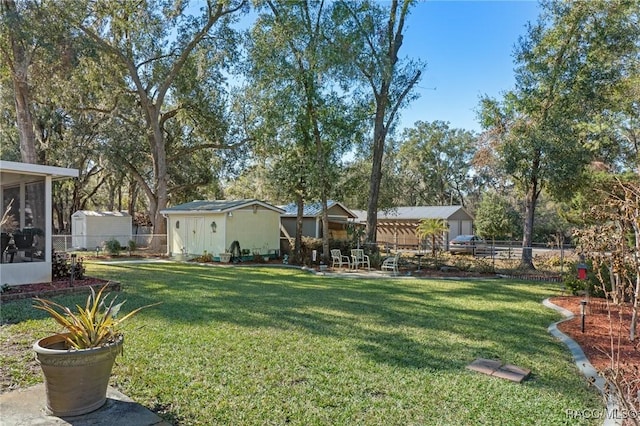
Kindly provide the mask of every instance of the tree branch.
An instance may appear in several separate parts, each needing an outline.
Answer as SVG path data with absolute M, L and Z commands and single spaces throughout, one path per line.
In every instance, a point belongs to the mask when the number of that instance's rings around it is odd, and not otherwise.
M 388 119 L 385 124 L 385 128 L 388 129 L 395 117 L 404 99 L 408 94 L 421 77 L 421 72 L 419 69 L 414 76 L 407 85 L 399 97 L 394 104 L 389 114 Z
M 158 95 L 157 104 L 162 105 L 167 91 L 186 62 L 189 56 L 193 50 L 209 31 L 214 24 L 223 16 L 234 13 L 244 7 L 246 0 L 243 0 L 234 7 L 228 9 L 224 9 L 224 2 L 218 2 L 214 13 L 213 11 L 212 0 L 207 0 L 207 21 L 201 30 L 197 32 L 183 50 L 176 62 L 174 62 L 168 74 L 158 88 Z
M 217 143 L 206 143 L 177 150 L 176 154 L 168 159 L 171 160 L 176 160 L 180 157 L 184 156 L 189 155 L 195 152 L 207 149 L 217 149 L 232 150 L 237 148 L 247 143 L 256 140 L 252 137 L 247 137 L 236 143 L 231 144 Z
M 164 129 L 164 124 L 170 119 L 176 116 L 178 112 L 183 108 L 180 107 L 173 109 L 162 114 L 161 115 L 159 123 L 161 129 Z

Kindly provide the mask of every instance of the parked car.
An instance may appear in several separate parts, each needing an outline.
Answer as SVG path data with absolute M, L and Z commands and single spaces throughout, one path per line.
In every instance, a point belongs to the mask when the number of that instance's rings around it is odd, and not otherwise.
M 463 253 L 464 254 L 472 254 L 474 255 L 479 252 L 483 252 L 489 250 L 485 241 L 482 239 L 474 235 L 459 235 L 453 239 L 449 243 L 449 251 L 453 254 Z

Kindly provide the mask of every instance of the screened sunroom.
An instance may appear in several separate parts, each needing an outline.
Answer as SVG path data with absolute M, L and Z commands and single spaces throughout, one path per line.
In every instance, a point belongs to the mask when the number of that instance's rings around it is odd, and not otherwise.
M 52 245 L 52 210 L 52 182 L 56 180 L 78 177 L 78 170 L 73 169 L 14 162 L 0 160 L 0 193 L 2 220 L 0 246 L 0 285 L 14 285 L 45 282 L 51 281 Z

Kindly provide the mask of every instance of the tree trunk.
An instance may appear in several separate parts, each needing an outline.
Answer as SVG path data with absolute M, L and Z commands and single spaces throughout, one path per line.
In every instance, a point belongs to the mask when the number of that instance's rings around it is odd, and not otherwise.
M 135 180 L 130 180 L 129 183 L 128 194 L 129 192 L 128 207 L 128 211 L 133 220 L 134 216 L 135 218 L 135 209 L 137 201 L 137 191 L 138 193 L 137 186 Z
M 328 264 L 330 259 L 329 255 L 330 251 L 329 238 L 329 220 L 327 198 L 326 193 L 327 192 L 323 191 L 322 200 L 322 229 L 323 235 L 322 242 L 323 246 L 322 261 L 326 264 Z
M 296 220 L 296 228 L 294 249 L 293 264 L 303 264 L 302 236 L 303 228 L 304 206 L 304 199 L 299 191 L 296 196 L 297 211 Z
M 37 163 L 37 156 L 35 146 L 35 134 L 32 117 L 30 109 L 30 93 L 28 83 L 28 70 L 30 63 L 30 59 L 25 51 L 23 41 L 16 38 L 22 32 L 17 28 L 9 31 L 7 35 L 11 50 L 11 58 L 8 53 L 3 59 L 10 65 L 12 80 L 14 91 L 14 99 L 16 110 L 16 120 L 19 133 L 21 157 L 23 162 L 33 164 Z M 19 19 L 8 19 L 10 15 L 18 16 L 15 1 L 11 0 L 2 0 L 0 11 L 1 11 L 4 19 L 18 23 Z
M 533 230 L 535 214 L 535 210 L 537 205 L 537 201 L 541 190 L 538 177 L 540 168 L 541 156 L 540 150 L 534 152 L 532 163 L 531 175 L 526 183 L 527 191 L 525 195 L 525 208 L 521 265 L 522 268 L 535 269 L 533 262 L 533 251 L 532 247 L 533 239 Z
M 54 223 L 54 234 L 58 234 L 62 233 L 64 226 L 64 215 L 62 209 L 59 207 L 56 208 L 54 205 L 54 210 L 53 217 L 55 218 Z
M 29 90 L 25 75 L 24 80 L 14 76 L 13 83 L 15 96 L 16 114 L 17 124 L 19 132 L 21 157 L 23 162 L 33 164 L 37 164 L 37 156 L 35 146 L 35 135 L 32 117 L 30 110 L 30 103 Z
M 436 255 L 436 236 L 434 233 L 432 236 L 432 255 L 435 259 Z
M 152 133 L 148 136 L 152 155 L 155 180 L 155 187 L 153 193 L 153 203 L 150 199 L 149 207 L 150 215 L 153 227 L 153 236 L 151 240 L 150 247 L 152 251 L 157 251 L 161 249 L 163 244 L 166 244 L 166 221 L 160 212 L 167 207 L 168 193 L 168 184 L 166 158 L 166 147 L 164 134 L 161 128 L 160 121 L 159 107 L 152 103 L 151 99 L 146 99 L 147 111 L 147 117 L 146 115 L 148 129 L 151 129 Z
M 108 186 L 109 187 L 108 191 L 107 210 L 110 211 L 115 211 L 115 196 L 117 189 L 115 185 L 115 182 L 111 179 Z
M 382 163 L 384 152 L 386 130 L 384 127 L 384 112 L 386 108 L 386 102 L 382 102 L 377 105 L 376 117 L 374 127 L 374 138 L 372 162 L 372 166 L 370 178 L 369 198 L 367 210 L 367 242 L 373 245 L 377 240 L 377 220 L 378 204 L 382 175 Z
M 322 249 L 321 260 L 327 265 L 330 259 L 329 234 L 329 223 L 327 194 L 330 183 L 327 180 L 327 175 L 325 166 L 326 160 L 321 134 L 317 118 L 317 112 L 312 102 L 313 98 L 309 92 L 308 110 L 309 116 L 313 124 L 313 132 L 316 148 L 316 162 L 320 165 L 319 174 L 319 182 L 321 186 L 322 221 Z
M 632 299 L 633 303 L 632 308 L 632 316 L 630 324 L 630 340 L 634 342 L 636 337 L 637 331 L 637 326 L 640 307 L 639 301 L 640 299 L 640 273 L 637 272 L 636 275 L 635 292 Z
M 123 199 L 122 186 L 119 186 L 117 190 L 118 198 L 118 211 L 122 211 L 123 209 Z
M 630 325 L 630 340 L 634 342 L 637 334 L 638 313 L 639 315 L 640 305 L 639 301 L 640 299 L 640 227 L 639 223 L 640 211 L 637 207 L 633 209 L 632 221 L 631 225 L 634 231 L 635 241 L 635 248 L 633 256 L 634 264 L 636 272 L 635 281 L 635 290 L 631 293 L 632 301 L 632 315 Z M 632 200 L 636 207 L 639 200 L 638 193 L 634 191 Z
M 535 210 L 538 196 L 537 183 L 534 183 L 526 194 L 523 237 L 521 263 L 521 267 L 531 269 L 535 269 L 533 262 L 533 252 L 532 245 Z
M 390 12 L 386 30 L 388 38 L 385 42 L 385 49 L 380 52 L 379 71 L 382 77 L 379 83 L 379 91 L 373 88 L 376 111 L 374 122 L 372 168 L 370 178 L 369 200 L 367 208 L 367 241 L 373 249 L 377 240 L 377 218 L 379 195 L 382 177 L 382 163 L 389 126 L 393 123 L 397 112 L 406 96 L 417 82 L 421 74 L 420 69 L 406 83 L 397 99 L 390 104 L 389 94 L 398 61 L 398 53 L 402 45 L 404 24 L 405 18 L 411 5 L 411 0 L 403 0 L 398 12 L 398 0 L 391 0 Z M 365 70 L 364 74 L 369 75 L 370 70 Z M 373 81 L 367 78 L 373 87 Z

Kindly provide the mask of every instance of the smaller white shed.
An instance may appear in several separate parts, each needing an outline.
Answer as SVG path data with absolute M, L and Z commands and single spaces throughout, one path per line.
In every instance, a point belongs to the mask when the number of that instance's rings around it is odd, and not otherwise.
M 81 210 L 72 214 L 72 247 L 90 250 L 95 250 L 96 247 L 102 247 L 104 243 L 112 239 L 117 239 L 122 247 L 127 247 L 129 242 L 132 238 L 132 218 L 127 212 L 109 211 L 97 211 Z

